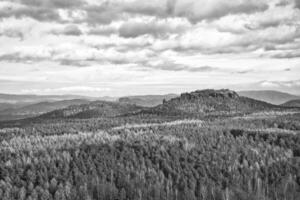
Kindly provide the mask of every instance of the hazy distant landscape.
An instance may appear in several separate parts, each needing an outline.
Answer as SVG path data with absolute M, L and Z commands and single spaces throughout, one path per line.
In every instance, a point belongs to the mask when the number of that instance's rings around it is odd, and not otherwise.
M 133 104 L 138 106 L 147 107 L 152 107 L 156 106 L 160 104 L 165 100 L 169 100 L 178 96 L 178 94 L 152 95 L 129 96 L 117 98 L 118 97 L 91 97 L 87 96 L 65 95 L 52 95 L 47 96 L 39 95 L 22 95 L 0 94 L 0 121 L 4 121 L 11 120 L 27 118 L 36 116 L 52 111 L 65 108 L 72 105 L 76 105 L 85 104 L 98 100 L 103 100 L 122 103 L 123 104 Z M 300 96 L 292 95 L 292 94 L 275 91 L 239 91 L 238 93 L 239 95 L 270 103 L 276 105 L 281 105 L 287 107 L 299 107 L 299 102 Z

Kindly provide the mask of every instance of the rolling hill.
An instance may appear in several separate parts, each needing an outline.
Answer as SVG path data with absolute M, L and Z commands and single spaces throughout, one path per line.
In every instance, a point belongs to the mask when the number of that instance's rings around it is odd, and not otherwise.
M 189 93 L 184 93 L 179 96 L 168 101 L 166 101 L 162 104 L 153 108 L 146 110 L 146 112 L 162 114 L 173 115 L 192 115 L 218 114 L 227 113 L 243 113 L 257 111 L 273 109 L 279 108 L 279 106 L 273 105 L 262 101 L 256 100 L 246 97 L 239 96 L 236 92 L 226 89 L 218 90 L 214 90 L 209 89 L 205 90 L 199 90 Z
M 295 99 L 297 100 L 291 100 L 282 104 L 281 105 L 285 107 L 300 107 L 300 99 Z
M 243 96 L 258 100 L 267 102 L 273 104 L 279 105 L 291 100 L 298 99 L 300 98 L 299 96 L 294 95 L 277 91 L 269 90 L 263 90 L 259 91 L 240 91 L 237 93 L 241 96 Z
M 38 118 L 43 119 L 48 119 L 69 118 L 77 118 L 84 119 L 88 118 L 107 117 L 113 117 L 125 114 L 137 112 L 141 110 L 143 108 L 136 105 L 121 103 L 116 102 L 100 101 L 94 101 L 87 104 L 75 105 L 73 105 L 63 109 L 59 109 L 48 113 L 46 113 L 38 117 Z
M 0 103 L 0 112 L 4 110 L 10 109 L 14 109 L 22 107 L 28 105 L 28 103 Z
M 71 99 L 73 100 L 68 100 L 49 102 L 41 102 L 24 106 L 23 107 L 13 108 L 7 109 L 0 111 L 0 120 L 12 120 L 19 119 L 36 116 L 45 113 L 55 110 L 65 108 L 71 105 L 74 105 L 85 104 L 89 102 L 88 100 L 80 99 Z
M 178 96 L 179 95 L 173 94 L 168 94 L 164 95 L 148 95 L 134 96 L 130 96 L 119 98 L 118 102 L 119 101 L 121 103 L 134 104 L 140 106 L 147 107 L 151 107 L 156 106 L 160 104 L 162 104 L 163 100 L 169 100 Z

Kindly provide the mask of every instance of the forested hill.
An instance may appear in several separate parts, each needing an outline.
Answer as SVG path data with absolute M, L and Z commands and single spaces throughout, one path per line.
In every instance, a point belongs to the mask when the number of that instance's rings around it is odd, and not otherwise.
M 220 117 L 230 115 L 243 114 L 263 111 L 292 109 L 286 107 L 275 105 L 245 97 L 239 96 L 236 92 L 227 89 L 217 90 L 208 89 L 206 90 L 199 90 L 188 93 L 184 93 L 177 97 L 168 100 L 164 100 L 162 104 L 154 107 L 144 107 L 126 103 L 102 101 L 95 101 L 85 104 L 77 105 L 73 105 L 66 108 L 52 111 L 33 118 L 27 118 L 22 120 L 8 121 L 3 121 L 0 125 L 4 127 L 18 126 L 24 124 L 39 122 L 46 120 L 82 119 L 101 118 L 106 118 L 107 120 L 119 117 L 113 121 L 123 120 L 124 122 L 130 120 L 141 121 L 141 119 L 154 119 L 163 118 L 168 119 L 208 117 Z
M 43 119 L 48 119 L 69 118 L 81 118 L 83 119 L 87 118 L 108 117 L 113 117 L 124 114 L 136 112 L 142 109 L 143 108 L 135 105 L 127 104 L 126 104 L 115 102 L 99 101 L 95 101 L 87 104 L 75 105 L 73 105 L 66 108 L 53 111 L 39 116 L 38 118 Z
M 277 109 L 281 107 L 274 105 L 262 101 L 256 100 L 250 98 L 239 96 L 236 92 L 227 89 L 217 90 L 208 89 L 206 90 L 199 90 L 189 93 L 184 93 L 179 96 L 168 101 L 165 101 L 160 105 L 148 110 L 148 112 L 164 114 L 182 114 L 180 115 L 188 114 L 186 115 L 193 114 L 205 114 L 209 113 L 213 114 L 230 113 L 242 113 L 258 111 L 264 110 Z
M 286 102 L 283 104 L 282 105 L 282 106 L 289 107 L 300 107 L 300 99 L 296 99 L 298 100 L 293 100 Z

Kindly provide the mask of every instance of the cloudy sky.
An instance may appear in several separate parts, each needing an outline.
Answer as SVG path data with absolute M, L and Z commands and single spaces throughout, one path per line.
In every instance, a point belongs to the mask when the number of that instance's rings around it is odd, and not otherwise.
M 100 96 L 108 95 L 113 96 L 140 94 L 153 94 L 176 93 L 206 88 L 229 88 L 237 90 L 258 90 L 271 89 L 300 94 L 300 0 L 135 0 L 0 0 L 0 93 L 77 94 Z

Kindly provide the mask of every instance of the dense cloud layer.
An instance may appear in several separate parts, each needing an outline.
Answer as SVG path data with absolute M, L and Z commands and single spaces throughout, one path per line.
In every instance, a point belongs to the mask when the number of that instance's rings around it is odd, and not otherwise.
M 214 73 L 220 76 L 230 76 L 234 74 L 241 76 L 248 76 L 247 82 L 254 78 L 259 82 L 260 76 L 250 77 L 263 66 L 267 74 L 273 71 L 265 66 L 268 61 L 277 68 L 273 70 L 275 74 L 280 70 L 299 67 L 296 63 L 300 57 L 300 1 L 296 0 L 192 0 L 154 0 L 150 1 L 138 0 L 2 0 L 0 4 L 0 60 L 1 64 L 39 65 L 46 64 L 50 66 L 87 69 L 98 67 L 108 72 L 111 68 L 118 69 L 121 73 L 118 78 L 128 73 L 133 76 L 143 73 L 150 73 L 157 72 L 158 76 L 162 76 L 162 72 L 180 73 L 184 72 L 198 74 L 205 78 Z M 286 70 L 286 74 L 294 72 Z

